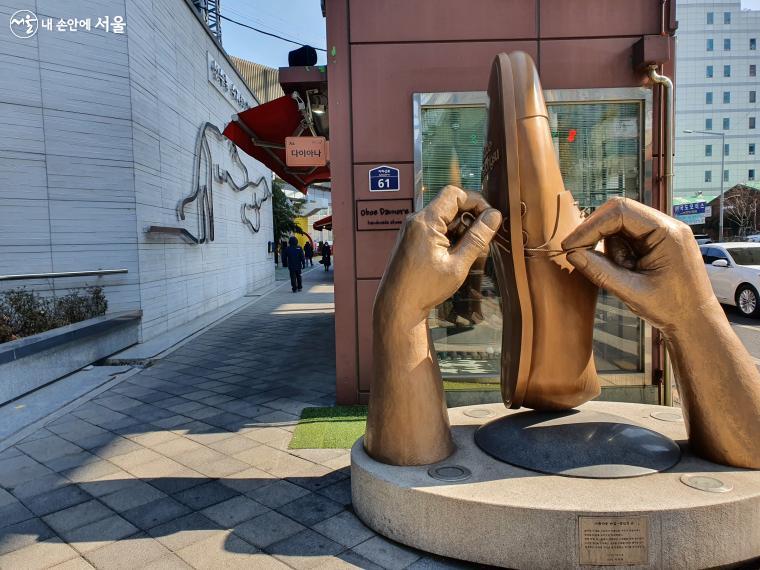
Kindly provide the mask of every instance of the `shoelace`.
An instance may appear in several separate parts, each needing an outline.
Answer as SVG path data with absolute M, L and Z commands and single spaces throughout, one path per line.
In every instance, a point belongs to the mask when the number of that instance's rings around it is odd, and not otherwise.
M 527 232 L 523 231 L 522 240 L 526 260 L 538 258 L 542 258 L 546 259 L 568 254 L 575 251 L 582 250 L 595 249 L 594 245 L 565 249 L 550 248 L 549 244 L 555 237 L 558 230 L 560 211 L 560 196 L 557 194 L 557 205 L 555 221 L 551 236 L 541 245 L 532 248 L 526 247 L 528 236 Z M 498 231 L 493 240 L 494 245 L 511 255 L 511 242 Z M 464 212 L 460 218 L 460 221 L 464 226 L 469 228 L 476 219 L 472 213 L 468 212 Z M 509 234 L 508 218 L 505 218 L 502 223 L 502 229 Z M 527 205 L 521 201 L 521 217 L 525 216 L 527 212 Z

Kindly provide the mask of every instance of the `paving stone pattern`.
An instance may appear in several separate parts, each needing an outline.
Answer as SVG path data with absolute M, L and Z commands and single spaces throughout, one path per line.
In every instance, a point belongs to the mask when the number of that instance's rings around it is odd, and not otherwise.
M 293 294 L 286 285 L 200 335 L 155 364 L 125 380 L 0 453 L 0 570 L 64 569 L 285 568 L 455 568 L 463 565 L 398 545 L 379 536 L 363 525 L 351 510 L 348 450 L 287 450 L 292 431 L 303 407 L 333 405 L 335 383 L 332 273 L 316 270 L 304 274 L 304 292 Z

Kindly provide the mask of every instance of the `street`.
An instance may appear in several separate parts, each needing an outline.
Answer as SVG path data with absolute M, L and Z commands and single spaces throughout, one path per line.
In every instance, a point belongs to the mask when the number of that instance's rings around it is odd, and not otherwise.
M 756 365 L 760 366 L 760 319 L 754 319 L 743 316 L 733 307 L 724 306 L 724 309 L 733 329 L 742 341 L 754 359 Z

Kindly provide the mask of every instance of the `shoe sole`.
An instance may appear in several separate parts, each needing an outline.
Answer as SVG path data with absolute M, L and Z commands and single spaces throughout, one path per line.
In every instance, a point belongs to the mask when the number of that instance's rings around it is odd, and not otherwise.
M 517 129 L 517 114 L 515 106 L 515 86 L 511 62 L 507 54 L 500 54 L 494 62 L 489 83 L 489 115 L 488 138 L 484 155 L 483 177 L 484 185 L 483 192 L 489 202 L 504 214 L 504 221 L 497 235 L 497 241 L 509 241 L 509 253 L 500 250 L 498 244 L 491 245 L 498 289 L 500 293 L 504 323 L 502 338 L 501 394 L 504 404 L 512 408 L 518 408 L 522 405 L 528 386 L 532 354 L 533 320 L 523 241 L 522 209 L 520 191 L 521 185 L 519 167 L 519 139 Z M 516 241 L 510 236 L 518 236 Z M 505 199 L 504 186 L 507 190 Z

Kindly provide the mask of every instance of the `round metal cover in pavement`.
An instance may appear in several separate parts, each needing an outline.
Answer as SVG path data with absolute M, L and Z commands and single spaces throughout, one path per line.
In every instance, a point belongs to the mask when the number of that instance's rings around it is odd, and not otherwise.
M 606 413 L 577 410 L 564 412 L 540 412 L 530 411 L 507 415 L 482 426 L 475 432 L 475 442 L 481 450 L 501 461 L 537 472 L 573 477 L 598 478 L 618 478 L 642 476 L 665 470 L 676 464 L 680 458 L 680 448 L 673 440 L 659 433 L 637 425 L 624 418 Z

